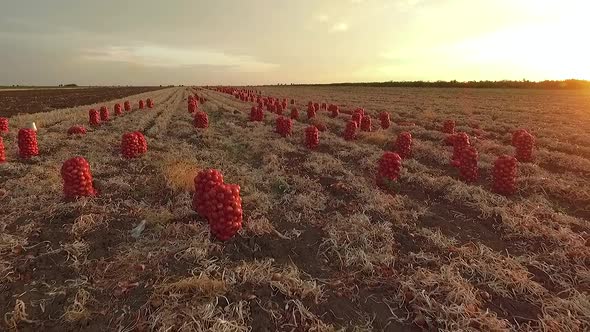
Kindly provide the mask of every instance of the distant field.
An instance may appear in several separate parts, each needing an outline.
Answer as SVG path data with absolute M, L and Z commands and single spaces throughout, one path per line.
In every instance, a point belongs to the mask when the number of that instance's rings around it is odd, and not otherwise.
M 88 87 L 49 87 L 51 86 L 43 87 L 4 87 L 0 86 L 0 91 L 11 91 L 32 90 L 47 90 L 62 89 L 66 90 L 67 89 L 84 89 Z
M 158 90 L 163 88 L 157 87 L 106 87 L 90 88 L 86 87 L 68 88 L 58 87 L 48 88 L 44 87 L 42 88 L 25 88 L 0 88 L 0 116 L 7 117 L 22 113 L 33 113 L 50 111 L 54 109 L 68 108 L 78 106 L 107 101 L 114 99 L 144 92 Z
M 109 106 L 130 99 L 135 108 L 98 127 L 88 127 L 87 135 L 75 138 L 65 135 L 71 125 L 88 123 L 88 108 L 102 106 L 98 103 L 40 114 L 24 114 L 11 117 L 11 132 L 3 137 L 8 161 L 0 166 L 0 312 L 4 317 L 0 330 L 16 327 L 23 331 L 418 331 L 590 331 L 590 93 L 579 91 L 500 90 L 334 87 L 262 87 L 263 96 L 294 99 L 301 116 L 293 124 L 293 135 L 283 138 L 274 131 L 278 115 L 265 110 L 263 122 L 249 122 L 251 104 L 217 91 L 180 87 L 173 87 L 123 98 L 112 97 L 136 91 L 100 89 L 83 91 L 85 97 L 23 94 L 21 101 L 33 109 L 57 106 L 62 97 L 70 105 L 96 98 Z M 223 243 L 212 238 L 206 221 L 191 209 L 194 176 L 200 169 L 220 169 L 226 182 L 240 185 L 244 215 L 243 228 L 235 238 Z M 536 138 L 535 162 L 518 164 L 517 194 L 506 197 L 493 192 L 489 183 L 493 162 L 501 154 L 514 154 L 510 135 L 519 128 L 527 128 Z M 480 181 L 469 184 L 460 180 L 457 169 L 449 166 L 453 148 L 443 145 L 442 122 L 455 119 L 458 131 L 466 132 L 479 154 Z M 413 134 L 413 156 L 405 160 L 393 195 L 378 188 L 374 179 L 378 161 L 400 132 Z M 60 168 L 65 159 L 81 154 L 89 161 L 99 196 L 66 203 L 63 198 Z M 36 119 L 43 122 L 38 131 L 40 155 L 26 162 L 17 158 L 17 129 Z M 373 121 L 373 132 L 360 132 L 356 140 L 348 141 L 341 137 L 352 109 L 363 106 Z M 122 134 L 140 130 L 146 137 L 149 151 L 139 159 L 125 159 L 119 154 Z M 196 94 L 209 99 L 198 108 L 208 114 L 209 128 L 194 129 L 192 116 L 187 110 L 187 97 Z M 334 119 L 321 109 L 313 120 L 306 117 L 307 101 L 335 103 L 343 111 Z M 326 126 L 316 150 L 310 150 L 303 144 L 305 128 L 318 121 Z M 377 113 L 388 112 L 392 121 L 390 129 L 380 129 Z M 148 225 L 137 239 L 129 232 L 144 219 Z M 153 98 L 155 108 L 138 110 L 137 101 Z

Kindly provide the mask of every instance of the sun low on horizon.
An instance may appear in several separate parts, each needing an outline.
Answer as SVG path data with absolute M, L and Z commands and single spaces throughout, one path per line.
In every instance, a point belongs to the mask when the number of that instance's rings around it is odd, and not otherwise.
M 171 84 L 231 84 L 308 83 L 425 80 L 531 80 L 590 79 L 590 44 L 584 41 L 590 29 L 586 22 L 590 4 L 580 0 L 552 1 L 510 0 L 338 0 L 279 2 L 270 0 L 240 1 L 127 1 L 124 6 L 113 0 L 85 3 L 67 0 L 37 3 L 3 1 L 0 17 L 0 57 L 4 60 L 0 72 L 0 85 L 20 84 L 45 85 L 69 82 L 85 85 L 131 84 L 136 85 Z

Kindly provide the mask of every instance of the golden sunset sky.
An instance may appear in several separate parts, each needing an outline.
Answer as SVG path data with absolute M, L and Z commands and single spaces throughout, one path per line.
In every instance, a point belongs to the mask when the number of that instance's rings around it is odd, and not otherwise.
M 0 0 L 0 84 L 48 84 L 69 83 L 101 85 L 120 84 L 146 85 L 159 84 L 243 84 L 416 80 L 478 80 L 525 79 L 534 80 L 578 78 L 590 80 L 590 1 L 576 0 L 309 0 L 288 1 L 276 0 L 229 0 L 207 1 L 196 0 L 160 1 L 143 0 L 121 1 L 108 0 L 98 1 L 18 1 Z

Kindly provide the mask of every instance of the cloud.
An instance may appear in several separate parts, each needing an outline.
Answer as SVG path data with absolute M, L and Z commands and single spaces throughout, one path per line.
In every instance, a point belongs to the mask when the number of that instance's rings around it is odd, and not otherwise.
M 342 32 L 347 31 L 349 27 L 348 24 L 344 23 L 341 22 L 341 23 L 334 24 L 331 29 L 332 32 Z
M 420 5 L 425 1 L 423 0 L 402 0 L 395 2 L 395 5 L 399 11 L 409 11 Z
M 239 55 L 233 55 L 218 51 L 189 48 L 179 48 L 156 45 L 138 45 L 134 46 L 110 46 L 103 48 L 82 49 L 82 59 L 89 61 L 112 62 L 119 62 L 148 67 L 175 68 L 189 66 L 201 66 L 205 65 L 231 67 L 236 70 L 244 72 L 262 72 L 274 69 L 279 65 L 260 61 L 251 56 Z
M 397 59 L 398 57 L 398 53 L 394 51 L 386 51 L 384 52 L 378 53 L 379 57 L 390 60 Z
M 323 14 L 319 14 L 314 17 L 315 20 L 321 22 L 326 22 L 330 20 L 329 16 Z

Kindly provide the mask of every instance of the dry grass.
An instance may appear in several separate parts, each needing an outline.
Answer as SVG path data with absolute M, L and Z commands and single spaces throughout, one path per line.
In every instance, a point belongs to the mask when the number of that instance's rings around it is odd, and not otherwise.
M 64 319 L 68 322 L 75 322 L 87 319 L 92 315 L 86 307 L 86 306 L 91 299 L 91 294 L 83 289 L 80 289 L 76 294 L 73 303 L 66 308 L 64 314 Z
M 4 317 L 4 321 L 7 327 L 11 329 L 17 330 L 19 323 L 31 323 L 35 322 L 29 319 L 28 320 L 28 315 L 26 311 L 26 304 L 21 300 L 17 299 L 14 308 L 12 312 L 5 313 Z
M 396 246 L 394 237 L 391 228 L 388 224 L 384 223 L 373 224 L 366 215 L 360 214 L 356 214 L 347 218 L 343 218 L 337 223 L 333 223 L 327 226 L 327 232 L 329 236 L 322 245 L 322 248 L 329 252 L 331 256 L 337 257 L 343 268 L 357 267 L 368 273 L 373 273 L 377 267 L 391 266 L 395 260 L 395 256 L 394 247 Z M 363 234 L 363 237 L 356 236 L 351 238 L 350 234 Z
M 206 276 L 193 276 L 159 286 L 158 292 L 171 294 L 178 293 L 189 293 L 196 294 L 203 297 L 214 297 L 224 295 L 227 291 L 227 285 L 221 280 L 212 279 Z
M 168 187 L 177 192 L 194 192 L 195 189 L 194 184 L 194 179 L 200 170 L 197 165 L 189 163 L 184 160 L 169 160 L 162 167 L 162 171 Z
M 271 234 L 277 231 L 272 224 L 272 223 L 267 217 L 262 214 L 254 212 L 248 216 L 245 222 L 245 230 L 250 234 L 257 236 L 261 236 L 267 234 Z
M 371 132 L 365 133 L 367 132 L 362 132 L 359 137 L 359 140 L 373 145 L 378 146 L 384 149 L 389 145 L 393 144 L 395 140 L 388 131 L 380 130 L 375 131 Z
M 273 265 L 273 260 L 267 260 L 263 261 L 257 261 L 250 263 L 244 262 L 235 268 L 236 277 L 238 282 L 245 283 L 249 283 L 257 285 L 268 285 L 273 288 L 278 290 L 286 296 L 303 299 L 310 298 L 317 302 L 319 301 L 322 295 L 322 288 L 315 282 L 302 280 L 300 273 L 297 267 L 293 265 L 289 265 L 281 267 L 277 267 Z
M 105 224 L 103 220 L 104 217 L 102 215 L 92 214 L 88 214 L 86 215 L 82 215 L 75 219 L 69 232 L 74 235 L 76 238 L 80 238 L 96 229 L 102 225 L 104 226 Z

